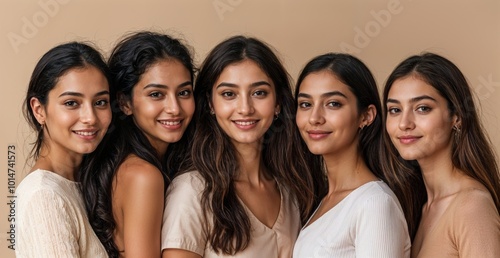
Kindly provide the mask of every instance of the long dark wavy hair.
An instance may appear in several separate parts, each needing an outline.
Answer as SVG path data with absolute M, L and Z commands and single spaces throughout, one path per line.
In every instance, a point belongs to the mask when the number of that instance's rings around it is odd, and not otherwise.
M 262 162 L 274 178 L 286 187 L 288 191 L 296 200 L 303 222 L 308 217 L 316 199 L 313 178 L 315 173 L 320 174 L 320 161 L 306 150 L 305 145 L 301 144 L 301 139 L 295 124 L 295 118 L 296 106 L 292 95 L 289 76 L 279 59 L 270 47 L 258 39 L 244 36 L 234 36 L 218 44 L 208 55 L 203 63 L 197 78 L 194 91 L 196 106 L 195 117 L 196 127 L 192 142 L 190 165 L 184 171 L 197 169 L 205 181 L 205 188 L 202 195 L 202 206 L 213 215 L 206 215 L 208 219 L 212 219 L 213 227 L 209 234 L 208 240 L 214 251 L 230 255 L 245 249 L 250 242 L 251 226 L 248 215 L 237 197 L 234 184 L 239 172 L 239 167 L 236 150 L 228 136 L 218 124 L 215 117 L 209 113 L 213 87 L 223 70 L 229 65 L 248 60 L 255 62 L 271 79 L 275 86 L 277 103 L 281 109 L 279 116 L 272 124 L 264 136 L 262 154 Z
M 103 59 L 102 55 L 93 47 L 86 43 L 78 42 L 69 42 L 57 46 L 51 49 L 43 55 L 36 65 L 30 79 L 24 103 L 23 112 L 26 120 L 30 126 L 36 133 L 36 139 L 33 143 L 33 146 L 28 159 L 38 160 L 43 142 L 43 132 L 42 127 L 36 119 L 30 105 L 30 101 L 33 97 L 38 99 L 42 105 L 46 105 L 48 100 L 47 98 L 49 93 L 56 85 L 60 77 L 67 73 L 70 69 L 80 69 L 88 67 L 94 67 L 100 71 L 107 79 L 110 83 L 108 67 Z
M 411 76 L 415 76 L 435 88 L 447 101 L 451 116 L 456 115 L 460 122 L 460 134 L 454 137 L 451 160 L 454 166 L 463 171 L 468 176 L 478 181 L 486 187 L 491 195 L 498 211 L 500 212 L 500 177 L 495 155 L 490 142 L 479 120 L 471 91 L 466 79 L 457 66 L 444 57 L 431 53 L 411 56 L 399 64 L 389 76 L 385 85 L 383 96 L 383 103 L 387 103 L 388 94 L 395 81 Z M 399 154 L 392 142 L 386 130 L 384 130 L 384 141 L 386 157 L 383 163 L 389 183 L 400 200 L 408 223 L 411 238 L 413 239 L 416 233 L 422 213 L 422 208 L 427 200 L 427 195 L 420 167 L 416 161 L 404 160 Z M 384 115 L 388 112 L 387 108 L 384 104 Z
M 300 73 L 295 90 L 295 98 L 296 104 L 298 107 L 297 98 L 300 90 L 300 86 L 306 76 L 312 73 L 323 71 L 327 71 L 333 74 L 342 82 L 348 86 L 351 92 L 355 95 L 357 103 L 358 115 L 366 111 L 369 105 L 374 105 L 377 113 L 374 120 L 370 125 L 359 131 L 359 136 L 358 149 L 361 151 L 362 157 L 370 170 L 379 178 L 385 181 L 385 176 L 382 170 L 378 153 L 380 153 L 382 142 L 381 134 L 383 129 L 382 124 L 381 109 L 381 103 L 376 83 L 374 78 L 368 67 L 360 60 L 352 55 L 341 53 L 327 53 L 316 57 L 309 61 Z
M 115 89 L 111 98 L 113 110 L 113 122 L 102 148 L 99 148 L 85 160 L 80 179 L 86 207 L 90 222 L 96 234 L 104 246 L 110 257 L 119 257 L 119 252 L 113 240 L 113 234 L 116 226 L 112 210 L 112 182 L 117 169 L 127 156 L 133 154 L 157 167 L 163 174 L 165 189 L 173 172 L 179 169 L 180 160 L 186 156 L 188 151 L 185 147 L 190 129 L 190 125 L 179 142 L 170 144 L 164 157 L 160 157 L 145 135 L 134 122 L 132 116 L 125 115 L 118 107 L 117 94 L 121 94 L 130 101 L 133 97 L 133 89 L 147 69 L 158 62 L 164 60 L 178 60 L 190 73 L 192 82 L 194 77 L 194 67 L 191 53 L 187 47 L 179 40 L 163 34 L 152 32 L 142 31 L 128 35 L 116 45 L 108 61 L 112 79 L 112 84 Z

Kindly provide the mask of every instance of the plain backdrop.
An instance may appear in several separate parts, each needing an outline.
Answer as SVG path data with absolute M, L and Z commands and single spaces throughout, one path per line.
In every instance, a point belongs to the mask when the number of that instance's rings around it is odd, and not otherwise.
M 8 258 L 15 257 L 13 251 L 8 249 L 10 208 L 8 203 L 8 163 L 7 150 L 9 145 L 15 146 L 16 184 L 24 177 L 29 167 L 25 161 L 33 135 L 28 128 L 20 110 L 31 73 L 37 61 L 48 50 L 58 44 L 75 40 L 92 42 L 107 56 L 111 48 L 124 33 L 139 30 L 152 30 L 167 33 L 184 39 L 195 51 L 196 64 L 200 64 L 206 54 L 215 44 L 232 35 L 241 34 L 258 37 L 271 45 L 276 49 L 292 77 L 296 79 L 301 68 L 311 57 L 328 52 L 346 52 L 354 54 L 365 62 L 373 73 L 381 90 L 387 76 L 398 63 L 410 55 L 431 51 L 443 55 L 455 63 L 467 77 L 478 101 L 482 120 L 498 153 L 500 149 L 499 123 L 500 83 L 500 0 L 445 0 L 441 1 L 383 0 L 322 0 L 314 1 L 280 0 L 162 0 L 1 0 L 0 5 L 0 103 L 1 107 L 0 166 L 0 257 Z

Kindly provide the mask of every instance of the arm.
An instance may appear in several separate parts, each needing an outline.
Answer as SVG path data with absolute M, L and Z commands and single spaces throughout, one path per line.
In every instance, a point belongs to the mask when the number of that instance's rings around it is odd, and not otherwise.
M 17 219 L 18 230 L 16 252 L 16 257 L 36 257 L 43 258 L 64 257 L 73 258 L 80 257 L 80 249 L 78 239 L 79 238 L 77 224 L 74 220 L 76 216 L 72 211 L 72 204 L 66 199 L 49 189 L 46 189 L 35 192 L 25 199 L 18 210 Z M 24 193 L 19 193 L 20 197 Z
M 406 223 L 404 216 L 397 202 L 387 194 L 375 194 L 365 202 L 359 212 L 356 227 L 355 245 L 356 257 L 360 258 L 365 257 L 409 257 L 410 253 L 410 241 Z
M 125 254 L 127 258 L 140 257 L 160 257 L 160 244 L 161 228 L 164 200 L 164 182 L 160 171 L 154 166 L 142 160 L 130 160 L 119 168 L 115 191 L 116 196 L 120 201 L 123 220 L 123 239 Z
M 201 193 L 204 186 L 200 179 L 194 177 L 195 172 L 191 172 L 179 176 L 172 181 L 167 192 L 162 229 L 162 258 L 198 258 L 203 256 L 207 241 L 207 235 L 206 231 L 207 226 L 201 205 Z
M 494 258 L 500 257 L 500 217 L 489 193 L 476 190 L 465 195 L 465 197 L 457 207 L 458 209 L 455 213 L 454 233 L 453 237 L 458 248 L 459 256 L 467 258 L 471 257 Z

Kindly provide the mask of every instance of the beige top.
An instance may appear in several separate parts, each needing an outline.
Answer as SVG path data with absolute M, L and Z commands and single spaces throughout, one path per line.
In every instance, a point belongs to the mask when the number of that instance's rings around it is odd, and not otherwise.
M 204 181 L 199 173 L 195 171 L 180 175 L 174 179 L 167 190 L 166 205 L 163 219 L 162 232 L 162 249 L 173 248 L 187 250 L 198 254 L 206 258 L 217 257 L 237 257 L 241 258 L 245 257 L 252 258 L 258 257 L 273 258 L 278 257 L 287 258 L 291 257 L 294 243 L 300 229 L 300 213 L 294 201 L 280 185 L 281 199 L 280 210 L 276 221 L 272 228 L 267 227 L 256 218 L 244 204 L 252 226 L 251 239 L 248 247 L 242 251 L 233 256 L 228 256 L 215 253 L 212 249 L 207 240 L 211 221 L 211 214 L 208 214 L 208 222 L 203 215 L 203 210 L 201 206 L 201 195 L 204 188 Z
M 490 194 L 486 190 L 472 189 L 458 194 L 441 217 L 434 228 L 429 232 L 423 241 L 421 246 L 413 246 L 412 253 L 412 257 L 425 258 L 490 258 L 500 258 L 500 217 Z
M 16 242 L 15 251 L 18 258 L 25 257 L 29 258 L 40 257 L 52 258 L 65 257 L 99 258 L 108 257 L 104 248 L 92 229 L 88 220 L 81 195 L 77 183 L 69 180 L 55 173 L 44 170 L 35 170 L 23 179 L 16 190 L 17 202 L 15 223 L 16 229 Z

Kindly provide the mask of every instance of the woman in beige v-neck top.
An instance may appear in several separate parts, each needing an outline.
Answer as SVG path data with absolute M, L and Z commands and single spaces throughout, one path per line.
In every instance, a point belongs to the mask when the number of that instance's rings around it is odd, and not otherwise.
M 300 144 L 300 137 L 293 121 L 295 110 L 287 73 L 272 50 L 259 39 L 235 36 L 220 43 L 209 53 L 202 66 L 195 85 L 196 112 L 194 117 L 197 118 L 191 154 L 187 163 L 192 165 L 174 179 L 168 190 L 162 228 L 162 257 L 243 257 L 290 258 L 302 221 L 308 216 L 313 202 L 312 169 L 320 171 L 319 164 L 313 157 L 305 152 Z

